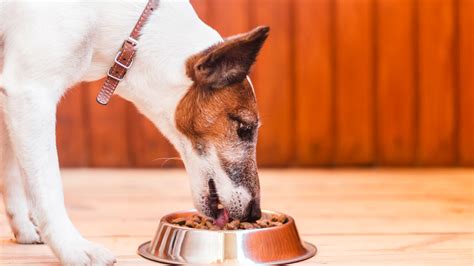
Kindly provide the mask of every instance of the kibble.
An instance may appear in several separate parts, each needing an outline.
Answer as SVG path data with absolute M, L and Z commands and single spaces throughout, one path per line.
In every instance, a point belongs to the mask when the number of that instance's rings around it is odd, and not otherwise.
M 171 222 L 174 224 L 181 225 L 185 225 L 186 221 L 186 218 L 182 217 L 180 217 L 175 219 Z
M 209 230 L 243 230 L 265 228 L 280 226 L 288 222 L 288 217 L 284 215 L 273 215 L 269 218 L 264 219 L 264 218 L 258 220 L 252 223 L 248 222 L 241 222 L 238 220 L 232 220 L 227 223 L 221 228 L 219 226 L 215 225 L 212 219 L 200 216 L 201 215 L 193 215 L 187 218 L 183 217 L 179 217 L 171 220 L 171 224 L 179 225 L 180 226 L 189 228 Z

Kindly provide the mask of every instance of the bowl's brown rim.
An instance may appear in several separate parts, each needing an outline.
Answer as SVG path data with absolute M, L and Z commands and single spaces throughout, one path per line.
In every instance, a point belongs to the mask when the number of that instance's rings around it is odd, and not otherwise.
M 175 228 L 182 230 L 193 231 L 199 231 L 219 233 L 245 232 L 251 232 L 258 231 L 260 232 L 265 231 L 276 230 L 288 226 L 292 226 L 289 224 L 295 224 L 293 217 L 289 215 L 280 212 L 269 210 L 262 210 L 262 213 L 266 213 L 284 215 L 288 218 L 288 222 L 283 224 L 279 226 L 263 228 L 245 229 L 223 230 L 224 229 L 219 230 L 199 229 L 195 228 L 191 228 L 178 225 L 168 222 L 168 217 L 179 214 L 200 214 L 196 209 L 190 209 L 188 210 L 179 211 L 170 213 L 164 216 L 160 219 L 160 223 L 165 224 L 170 227 Z

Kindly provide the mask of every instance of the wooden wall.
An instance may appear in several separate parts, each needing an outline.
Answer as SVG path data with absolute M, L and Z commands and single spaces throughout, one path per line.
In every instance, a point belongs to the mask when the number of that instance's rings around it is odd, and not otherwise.
M 224 36 L 240 33 L 262 24 L 271 26 L 271 34 L 252 73 L 263 124 L 259 135 L 258 158 L 259 166 L 368 166 L 372 165 L 405 166 L 474 166 L 474 0 L 194 0 L 193 4 L 203 20 L 215 28 Z M 124 167 L 171 167 L 181 165 L 180 161 L 163 159 L 177 156 L 175 151 L 148 121 L 138 113 L 132 105 L 116 97 L 108 107 L 97 105 L 94 99 L 100 83 L 79 85 L 84 89 L 71 91 L 60 105 L 58 116 L 58 139 L 60 159 L 63 166 Z

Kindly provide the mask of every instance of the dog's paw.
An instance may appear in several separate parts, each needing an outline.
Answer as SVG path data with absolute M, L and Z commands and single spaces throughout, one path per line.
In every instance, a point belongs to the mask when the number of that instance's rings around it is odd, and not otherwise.
M 27 222 L 13 226 L 13 232 L 15 237 L 15 241 L 19 244 L 43 244 L 42 240 L 37 227 L 32 223 L 28 221 Z
M 58 248 L 56 251 L 63 265 L 74 266 L 78 265 L 97 266 L 104 266 L 113 265 L 116 261 L 115 256 L 107 249 L 99 245 L 90 242 L 86 240 L 82 239 L 78 243 L 68 244 Z

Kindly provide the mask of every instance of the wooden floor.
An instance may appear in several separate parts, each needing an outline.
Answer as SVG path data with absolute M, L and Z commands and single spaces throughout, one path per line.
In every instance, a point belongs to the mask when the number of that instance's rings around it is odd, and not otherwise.
M 319 254 L 304 264 L 352 265 L 474 265 L 474 169 L 428 169 L 400 170 L 379 169 L 375 170 L 348 170 L 263 170 L 261 174 L 263 207 L 288 213 L 295 218 L 303 239 L 318 246 Z M 101 243 L 111 249 L 118 257 L 118 265 L 147 265 L 151 263 L 136 255 L 137 245 L 151 239 L 161 216 L 169 212 L 191 208 L 191 202 L 186 174 L 180 170 L 63 170 L 67 207 L 74 223 L 88 239 Z M 45 245 L 18 245 L 11 241 L 11 236 L 4 213 L 3 204 L 0 206 L 0 265 L 58 265 L 57 260 Z

